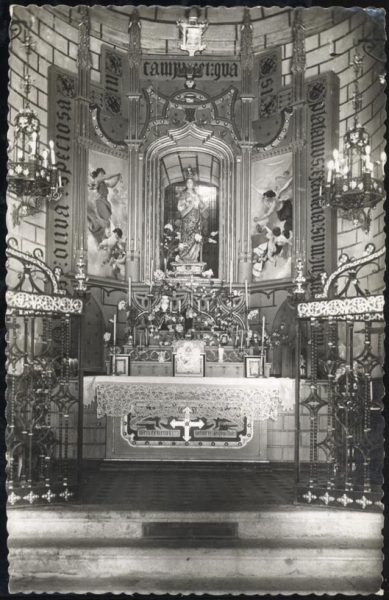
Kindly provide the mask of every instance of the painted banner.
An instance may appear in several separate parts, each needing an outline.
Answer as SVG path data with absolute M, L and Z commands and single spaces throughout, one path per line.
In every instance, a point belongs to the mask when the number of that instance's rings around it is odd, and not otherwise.
M 252 122 L 255 142 L 262 146 L 271 143 L 276 137 L 283 125 L 283 116 L 281 110 L 286 107 L 279 105 L 282 97 L 279 93 L 282 85 L 282 61 L 281 46 L 260 54 L 255 61 L 254 88 L 254 93 L 258 98 L 258 105 L 257 119 Z
M 333 149 L 338 147 L 339 143 L 338 133 L 339 127 L 339 81 L 335 73 L 326 73 L 319 77 L 308 79 L 306 83 L 306 95 L 308 115 L 308 142 L 309 146 L 308 159 L 308 217 L 307 230 L 311 232 L 308 241 L 308 268 L 315 276 L 325 271 L 330 274 L 335 268 L 337 258 L 334 246 L 336 231 L 336 213 L 322 206 L 320 189 L 324 182 L 327 161 L 331 158 Z M 313 293 L 320 292 L 320 280 L 314 285 Z
M 72 226 L 73 210 L 73 196 L 74 162 L 73 141 L 75 134 L 75 111 L 76 77 L 60 69 L 50 66 L 48 75 L 49 95 L 48 138 L 54 140 L 57 165 L 61 173 L 64 190 L 61 199 L 48 205 L 47 216 L 47 247 L 46 260 L 51 269 L 60 266 L 65 274 L 72 270 L 73 254 L 73 230 Z

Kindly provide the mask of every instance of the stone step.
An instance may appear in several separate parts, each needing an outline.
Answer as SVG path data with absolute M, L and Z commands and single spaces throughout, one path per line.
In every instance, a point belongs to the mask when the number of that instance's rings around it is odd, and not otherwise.
M 16 508 L 8 510 L 8 544 L 12 593 L 23 592 L 115 592 L 119 593 L 196 592 L 306 593 L 314 591 L 321 593 L 376 593 L 381 583 L 382 559 L 382 514 L 309 507 L 285 507 L 257 512 L 129 512 L 110 506 L 101 508 L 71 505 L 34 508 Z
M 116 540 L 106 540 L 104 544 L 97 545 L 90 538 L 65 545 L 61 539 L 56 543 L 29 546 L 21 541 L 9 546 L 10 576 L 10 592 L 15 593 L 32 591 L 37 593 L 74 591 L 100 593 L 104 592 L 143 593 L 180 591 L 213 592 L 218 591 L 241 592 L 249 590 L 263 593 L 267 591 L 294 592 L 307 591 L 352 593 L 356 591 L 378 592 L 381 582 L 380 567 L 382 556 L 379 547 L 340 548 L 334 546 L 315 548 L 307 544 L 270 544 L 266 545 L 248 540 L 235 543 L 187 543 L 178 548 L 176 542 L 160 544 L 156 547 L 154 542 L 143 540 L 118 544 Z
M 326 538 L 359 542 L 365 538 L 378 540 L 381 544 L 381 530 L 383 526 L 383 515 L 379 513 L 364 513 L 360 511 L 325 509 L 318 507 L 300 507 L 290 506 L 254 512 L 155 512 L 125 511 L 123 507 L 105 506 L 100 509 L 95 506 L 81 506 L 71 505 L 33 508 L 28 507 L 8 509 L 8 518 L 7 527 L 10 539 L 48 540 L 61 538 L 62 540 L 85 538 L 91 535 L 98 541 L 107 537 L 126 540 L 143 538 L 151 527 L 156 533 L 155 537 L 181 537 L 167 530 L 165 535 L 157 535 L 157 531 L 170 523 L 172 530 L 180 524 L 194 525 L 213 524 L 235 532 L 222 537 L 236 537 L 240 539 L 283 540 L 310 539 L 316 543 L 324 543 Z

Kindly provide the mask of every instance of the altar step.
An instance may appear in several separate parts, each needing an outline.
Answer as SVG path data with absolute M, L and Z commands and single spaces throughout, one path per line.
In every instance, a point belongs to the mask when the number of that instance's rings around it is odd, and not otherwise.
M 382 514 L 291 507 L 245 513 L 129 512 L 115 508 L 73 507 L 11 509 L 8 514 L 10 585 L 11 593 L 32 592 L 156 593 L 161 592 L 265 593 L 269 592 L 292 593 L 323 592 L 336 593 L 375 593 L 380 589 L 382 568 L 381 541 Z

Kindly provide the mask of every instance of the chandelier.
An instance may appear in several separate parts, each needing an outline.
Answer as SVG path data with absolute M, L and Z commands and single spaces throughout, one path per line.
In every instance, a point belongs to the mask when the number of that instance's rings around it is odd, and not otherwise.
M 40 131 L 40 121 L 36 113 L 32 110 L 29 100 L 32 84 L 30 73 L 30 57 L 33 45 L 30 34 L 26 31 L 23 44 L 26 52 L 26 57 L 22 85 L 24 92 L 23 107 L 16 115 L 14 121 L 14 143 L 11 149 L 11 158 L 8 163 L 8 172 L 7 176 L 8 190 L 16 196 L 19 203 L 15 209 L 13 215 L 14 225 L 19 224 L 21 219 L 29 215 L 35 214 L 41 209 L 42 201 L 56 201 L 61 197 L 62 191 L 61 175 L 57 167 L 53 140 L 49 140 L 49 148 L 44 148 L 41 152 L 41 146 L 39 137 Z
M 354 123 L 351 130 L 346 131 L 343 140 L 343 156 L 338 149 L 333 149 L 333 159 L 328 162 L 326 180 L 321 195 L 323 205 L 329 207 L 342 210 L 342 217 L 353 221 L 356 226 L 361 226 L 365 233 L 369 232 L 371 220 L 371 211 L 384 197 L 384 169 L 387 155 L 382 151 L 379 161 L 372 163 L 370 141 L 368 131 L 359 123 L 358 114 L 362 107 L 362 94 L 359 90 L 359 78 L 362 73 L 362 65 L 363 57 L 356 54 L 351 65 L 355 73 L 352 105 L 354 110 Z

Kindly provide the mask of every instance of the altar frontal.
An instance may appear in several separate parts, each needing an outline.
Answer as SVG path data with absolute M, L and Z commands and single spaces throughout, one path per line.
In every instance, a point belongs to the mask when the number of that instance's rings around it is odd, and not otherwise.
M 195 382 L 179 377 L 102 377 L 85 377 L 84 386 L 84 403 L 88 405 L 93 402 L 97 402 L 97 414 L 100 419 L 104 416 L 119 418 L 120 424 L 120 437 L 131 447 L 157 447 L 162 449 L 175 447 L 179 451 L 186 448 L 207 449 L 241 449 L 258 435 L 259 423 L 269 419 L 276 420 L 280 414 L 294 409 L 294 380 L 285 378 L 252 379 L 229 379 L 213 377 L 199 379 Z

